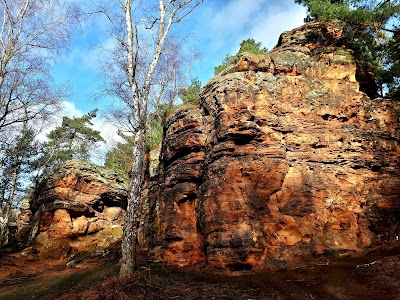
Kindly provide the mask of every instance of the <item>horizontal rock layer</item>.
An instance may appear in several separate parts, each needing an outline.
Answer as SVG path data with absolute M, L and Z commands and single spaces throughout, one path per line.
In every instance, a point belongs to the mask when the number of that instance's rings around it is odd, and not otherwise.
M 382 99 L 371 100 L 361 89 L 357 79 L 360 72 L 350 50 L 343 48 L 343 32 L 333 26 L 319 23 L 311 23 L 282 35 L 277 47 L 265 56 L 244 53 L 236 64 L 211 80 L 202 90 L 200 108 L 183 108 L 167 122 L 158 171 L 150 180 L 146 190 L 147 200 L 142 209 L 140 236 L 142 249 L 149 252 L 150 258 L 175 265 L 188 265 L 205 262 L 214 267 L 242 269 L 292 262 L 322 254 L 339 253 L 365 249 L 383 240 L 398 238 L 400 219 L 400 144 L 399 107 L 395 102 Z

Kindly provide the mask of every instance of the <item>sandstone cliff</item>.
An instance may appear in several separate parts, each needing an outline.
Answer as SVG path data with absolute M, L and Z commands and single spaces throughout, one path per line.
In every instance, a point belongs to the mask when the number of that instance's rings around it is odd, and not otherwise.
M 103 168 L 78 160 L 71 160 L 62 165 L 49 175 L 45 176 L 35 188 L 34 192 L 24 203 L 21 209 L 18 238 L 22 243 L 31 245 L 24 253 L 38 253 L 40 257 L 57 259 L 64 258 L 77 252 L 88 252 L 93 253 L 114 247 L 117 248 L 122 235 L 122 225 L 124 221 L 124 209 L 127 197 L 127 186 L 113 174 Z
M 143 207 L 140 236 L 143 251 L 148 251 L 150 258 L 175 265 L 187 265 L 203 262 L 216 267 L 240 269 L 284 264 L 324 254 L 349 252 L 368 248 L 385 239 L 397 239 L 400 234 L 400 145 L 399 106 L 393 101 L 378 99 L 372 100 L 360 90 L 360 74 L 350 50 L 344 48 L 342 31 L 333 26 L 319 23 L 310 23 L 282 35 L 277 46 L 266 57 L 243 53 L 238 63 L 212 79 L 202 90 L 200 108 L 182 109 L 167 122 L 158 171 L 150 180 L 146 190 L 147 200 Z M 367 90 L 369 80 L 363 72 L 363 90 Z

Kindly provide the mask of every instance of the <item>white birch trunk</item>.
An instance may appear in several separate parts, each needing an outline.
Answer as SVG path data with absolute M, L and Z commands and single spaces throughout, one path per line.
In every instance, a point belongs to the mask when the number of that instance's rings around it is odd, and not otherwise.
M 122 252 L 121 269 L 119 274 L 128 274 L 137 268 L 136 252 L 137 238 L 137 231 L 138 215 L 141 197 L 141 191 L 144 179 L 145 157 L 145 141 L 146 135 L 145 128 L 141 128 L 136 134 L 133 152 L 133 163 L 130 178 L 130 188 L 123 232 L 122 245 L 121 244 Z
M 11 212 L 12 204 L 14 199 L 19 173 L 19 169 L 17 166 L 14 170 L 13 175 L 13 179 L 12 184 L 7 202 L 5 205 L 4 209 L 1 209 L 2 213 L 0 217 L 0 247 L 7 245 L 9 240 L 9 220 Z
M 122 241 L 122 253 L 120 275 L 126 275 L 131 273 L 138 267 L 137 263 L 137 239 L 138 217 L 145 171 L 145 152 L 146 130 L 149 96 L 152 81 L 163 47 L 165 41 L 172 24 L 180 22 L 183 17 L 187 15 L 204 0 L 196 0 L 192 8 L 177 19 L 176 18 L 178 12 L 190 4 L 192 0 L 182 1 L 179 5 L 175 4 L 176 0 L 159 0 L 159 15 L 157 33 L 157 39 L 154 50 L 154 53 L 145 73 L 145 79 L 143 85 L 139 87 L 136 79 L 137 69 L 137 58 L 139 50 L 139 41 L 136 29 L 131 10 L 131 5 L 134 0 L 125 0 L 123 7 L 125 12 L 125 22 L 127 33 L 127 39 L 125 45 L 127 53 L 128 67 L 126 73 L 130 86 L 132 97 L 132 111 L 136 128 L 135 140 L 133 148 L 133 162 L 130 180 L 130 187 Z

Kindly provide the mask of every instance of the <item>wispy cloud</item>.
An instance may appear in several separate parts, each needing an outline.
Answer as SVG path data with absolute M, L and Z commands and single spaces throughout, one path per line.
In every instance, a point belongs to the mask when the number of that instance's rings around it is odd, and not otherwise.
M 83 115 L 83 113 L 77 109 L 74 103 L 66 101 L 62 101 L 61 106 L 61 110 L 60 110 L 54 114 L 49 122 L 44 127 L 43 125 L 43 129 L 38 136 L 37 139 L 42 142 L 47 140 L 47 135 L 53 130 L 57 127 L 61 126 L 62 122 L 62 118 L 65 116 L 72 118 L 73 117 L 79 117 Z
M 212 37 L 216 42 L 220 41 L 222 43 L 228 32 L 229 37 L 239 33 L 240 33 L 247 28 L 252 25 L 253 21 L 255 15 L 259 14 L 262 9 L 262 5 L 267 1 L 263 0 L 246 1 L 238 0 L 231 0 L 228 5 L 227 5 L 220 10 L 214 15 L 209 24 L 211 29 L 215 29 L 213 33 Z
M 62 116 L 66 116 L 71 118 L 75 117 L 79 117 L 83 115 L 83 113 L 76 107 L 75 103 L 74 103 L 67 101 L 63 101 L 62 107 L 63 105 L 62 113 L 61 111 Z

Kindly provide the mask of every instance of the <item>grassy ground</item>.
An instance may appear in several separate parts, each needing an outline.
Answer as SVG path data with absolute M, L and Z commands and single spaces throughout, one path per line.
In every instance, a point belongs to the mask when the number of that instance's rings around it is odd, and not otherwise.
M 0 300 L 24 300 L 43 299 L 54 296 L 73 291 L 78 291 L 91 286 L 113 276 L 116 276 L 119 266 L 115 264 L 104 264 L 97 266 L 92 266 L 88 268 L 80 269 L 62 269 L 58 268 L 50 269 L 47 274 L 43 274 L 25 277 L 20 277 L 0 282 Z
M 400 299 L 400 242 L 396 245 L 378 250 L 358 258 L 350 258 L 283 270 L 255 273 L 249 271 L 226 274 L 213 272 L 209 269 L 177 269 L 152 266 L 141 270 L 128 277 L 118 278 L 118 264 L 105 261 L 101 264 L 95 262 L 79 264 L 76 268 L 66 268 L 62 265 L 48 267 L 41 265 L 39 261 L 30 262 L 17 260 L 20 264 L 24 263 L 31 268 L 36 265 L 38 272 L 23 274 L 22 265 L 18 265 L 18 273 L 0 281 L 0 300 L 44 299 L 49 300 L 81 300 L 174 299 L 218 299 L 222 300 L 235 299 L 251 300 L 262 299 L 330 299 L 334 300 L 365 299 Z M 5 265 L 0 259 L 0 268 Z

